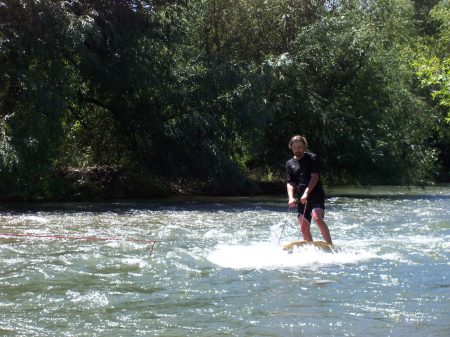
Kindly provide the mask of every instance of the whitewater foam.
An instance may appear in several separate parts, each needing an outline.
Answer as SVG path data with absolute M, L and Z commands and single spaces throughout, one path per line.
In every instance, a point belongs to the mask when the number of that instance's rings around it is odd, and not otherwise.
M 208 255 L 207 260 L 221 267 L 236 269 L 268 269 L 291 268 L 332 265 L 356 263 L 377 257 L 377 255 L 371 252 L 358 252 L 344 249 L 336 253 L 325 252 L 320 249 L 313 246 L 303 247 L 299 247 L 290 252 L 283 250 L 281 246 L 271 243 L 255 243 L 247 245 L 219 245 Z

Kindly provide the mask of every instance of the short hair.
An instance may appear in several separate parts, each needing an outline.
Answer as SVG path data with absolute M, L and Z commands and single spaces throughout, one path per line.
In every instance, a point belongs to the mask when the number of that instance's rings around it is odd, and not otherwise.
M 304 136 L 298 135 L 294 135 L 289 142 L 289 148 L 292 149 L 292 145 L 297 142 L 301 142 L 306 146 L 304 147 L 308 148 L 308 144 L 306 138 Z

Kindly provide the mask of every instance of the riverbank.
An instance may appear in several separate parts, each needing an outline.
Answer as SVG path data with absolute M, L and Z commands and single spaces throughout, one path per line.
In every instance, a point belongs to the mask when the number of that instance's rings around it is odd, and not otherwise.
M 285 193 L 285 183 L 280 181 L 270 182 L 261 182 L 247 180 L 238 185 L 231 184 L 226 181 L 215 183 L 191 179 L 183 179 L 175 180 L 142 172 L 138 172 L 109 166 L 98 166 L 82 168 L 67 168 L 56 171 L 50 174 L 49 182 L 45 184 L 45 188 L 31 188 L 27 191 L 19 190 L 9 194 L 0 192 L 0 202 L 55 201 L 101 201 L 127 199 L 147 199 L 164 198 L 187 195 L 196 196 L 249 196 Z
M 133 199 L 156 199 L 176 197 L 181 196 L 202 197 L 249 197 L 271 195 L 286 195 L 286 183 L 280 179 L 272 181 L 259 181 L 245 180 L 238 186 L 224 182 L 220 184 L 195 180 L 182 180 L 176 181 L 143 173 L 132 172 L 108 166 L 85 168 L 68 168 L 58 171 L 53 174 L 52 182 L 45 191 L 37 191 L 32 194 L 27 194 L 20 191 L 10 195 L 0 195 L 0 202 L 40 202 L 44 201 L 57 202 L 82 202 Z M 450 184 L 436 184 L 425 186 L 389 186 L 373 185 L 369 186 L 353 185 L 325 186 L 327 197 L 347 196 L 362 197 L 416 196 L 435 194 L 442 194 L 442 188 L 449 188 Z
M 281 181 L 268 182 L 250 181 L 243 181 L 241 185 L 235 186 L 226 182 L 220 183 L 205 182 L 193 179 L 175 181 L 168 178 L 154 176 L 141 172 L 133 172 L 107 167 L 96 167 L 84 169 L 67 169 L 59 173 L 58 179 L 60 188 L 55 194 L 55 198 L 67 201 L 82 201 L 124 199 L 149 199 L 188 195 L 195 196 L 249 196 L 285 193 L 285 184 Z

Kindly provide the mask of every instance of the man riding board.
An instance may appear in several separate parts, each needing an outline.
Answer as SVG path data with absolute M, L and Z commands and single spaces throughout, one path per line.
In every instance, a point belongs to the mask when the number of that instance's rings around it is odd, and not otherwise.
M 328 244 L 332 244 L 331 236 L 328 227 L 324 221 L 325 199 L 325 194 L 320 179 L 320 170 L 317 155 L 309 151 L 306 138 L 299 135 L 292 137 L 289 143 L 289 147 L 295 156 L 286 162 L 287 191 L 288 197 L 288 206 L 293 207 L 297 206 L 298 220 L 304 241 L 313 241 L 310 229 L 311 217 L 316 222 L 324 239 Z

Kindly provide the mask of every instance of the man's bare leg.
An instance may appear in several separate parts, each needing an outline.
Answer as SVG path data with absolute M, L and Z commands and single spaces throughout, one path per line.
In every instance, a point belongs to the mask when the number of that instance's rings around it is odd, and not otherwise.
M 300 229 L 302 233 L 303 237 L 304 240 L 307 241 L 313 241 L 313 240 L 310 229 L 310 224 L 301 214 L 298 218 L 298 221 L 300 225 Z
M 329 229 L 323 219 L 323 210 L 320 208 L 314 208 L 312 212 L 312 216 L 314 220 L 317 224 L 322 235 L 324 239 L 327 243 L 332 244 L 332 241 Z

